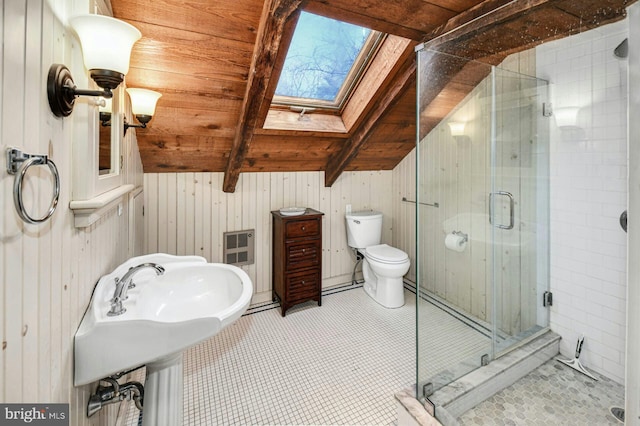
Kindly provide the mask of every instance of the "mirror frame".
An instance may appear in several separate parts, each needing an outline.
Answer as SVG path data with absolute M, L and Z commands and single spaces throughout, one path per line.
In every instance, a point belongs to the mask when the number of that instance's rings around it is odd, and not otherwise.
M 124 91 L 122 83 L 114 92 L 111 121 L 111 160 L 112 168 L 110 173 L 99 175 L 99 134 L 101 123 L 99 119 L 99 112 L 96 100 L 90 98 L 85 105 L 77 105 L 74 111 L 74 128 L 75 132 L 73 146 L 73 179 L 72 200 L 88 200 L 120 186 L 122 182 L 121 164 L 122 160 L 122 142 L 124 129 L 123 118 L 123 106 Z M 84 83 L 90 85 L 89 80 Z
M 126 95 L 123 82 L 113 92 L 111 122 L 111 140 L 111 157 L 110 162 L 111 164 L 110 173 L 100 174 L 99 165 L 99 158 L 100 154 L 99 149 L 99 134 L 101 123 L 99 117 L 99 112 L 97 107 L 94 115 L 96 129 L 95 154 L 94 152 L 96 166 L 91 169 L 95 173 L 97 178 L 96 189 L 98 193 L 103 193 L 121 184 L 122 154 L 122 142 L 124 131 L 124 100 Z

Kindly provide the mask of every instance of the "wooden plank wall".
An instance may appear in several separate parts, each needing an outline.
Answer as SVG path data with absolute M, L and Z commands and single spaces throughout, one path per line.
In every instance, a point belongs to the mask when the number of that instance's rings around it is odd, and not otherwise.
M 162 252 L 180 255 L 201 255 L 211 262 L 222 262 L 223 246 L 223 232 L 255 228 L 255 264 L 242 267 L 254 282 L 255 292 L 252 304 L 271 300 L 271 211 L 284 207 L 297 206 L 309 207 L 323 212 L 323 288 L 350 282 L 355 260 L 347 245 L 344 216 L 347 204 L 351 204 L 353 210 L 377 210 L 383 212 L 383 241 L 391 244 L 393 223 L 392 192 L 392 171 L 369 172 L 344 172 L 331 188 L 324 187 L 324 172 L 295 172 L 241 173 L 235 193 L 222 192 L 223 173 L 148 173 L 144 175 L 146 232 L 146 249 L 147 253 Z
M 0 0 L 0 30 L 4 47 L 0 61 L 0 149 L 3 161 L 0 171 L 0 329 L 2 344 L 0 351 L 0 401 L 6 403 L 71 403 L 71 425 L 100 424 L 113 424 L 117 404 L 89 420 L 86 416 L 86 403 L 92 387 L 73 388 L 73 337 L 87 306 L 96 280 L 129 257 L 128 205 L 124 203 L 121 217 L 112 211 L 89 228 L 75 229 L 73 213 L 68 208 L 71 195 L 73 115 L 63 120 L 52 117 L 46 98 L 46 76 L 51 63 L 75 63 L 72 59 L 79 49 L 71 44 L 73 39 L 61 21 L 82 2 L 89 11 L 89 1 Z M 59 169 L 61 181 L 60 201 L 52 219 L 41 225 L 26 225 L 17 215 L 12 198 L 14 177 L 6 172 L 4 161 L 5 148 L 13 146 L 33 154 L 49 154 Z M 36 167 L 27 173 L 24 195 L 27 208 L 35 217 L 49 207 L 52 181 L 46 168 Z M 141 165 L 135 138 L 128 135 L 125 141 L 125 173 L 129 184 L 142 179 L 134 173 Z M 76 82 L 80 81 L 82 70 L 72 69 Z
M 492 232 L 488 219 L 488 194 L 491 190 L 490 112 L 491 81 L 489 77 L 480 84 L 460 103 L 456 109 L 421 141 L 418 160 L 415 148 L 393 171 L 394 194 L 416 200 L 416 174 L 418 174 L 420 202 L 440 204 L 438 208 L 422 205 L 418 209 L 418 245 L 421 288 L 483 321 L 490 321 L 492 314 L 491 298 Z M 536 214 L 535 189 L 530 184 L 535 182 L 535 164 L 531 156 L 532 120 L 522 120 L 522 114 L 532 112 L 523 105 L 530 99 L 512 99 L 514 86 L 521 82 L 503 76 L 498 82 L 498 90 L 508 94 L 497 100 L 505 106 L 497 119 L 498 133 L 501 137 L 498 153 L 501 166 L 499 170 L 501 189 L 514 193 L 516 200 L 516 229 L 522 223 L 533 223 Z M 529 246 L 520 246 L 520 235 L 513 232 L 502 231 L 498 234 L 500 259 L 505 268 L 498 275 L 496 290 L 498 294 L 499 327 L 511 334 L 535 324 L 535 294 L 535 251 Z M 399 203 L 394 206 L 394 216 L 397 220 L 393 236 L 395 246 L 410 253 L 415 253 L 416 209 L 413 203 Z M 533 50 L 511 56 L 501 65 L 505 68 L 531 75 L 535 73 Z M 460 253 L 446 249 L 444 243 L 446 235 L 453 231 L 462 231 L 471 237 L 466 250 Z M 448 121 L 466 122 L 466 137 L 457 139 L 451 136 Z M 501 222 L 508 221 L 507 204 L 497 203 L 506 214 L 496 214 Z M 416 280 L 415 261 L 407 277 Z M 520 201 L 528 197 L 535 202 L 525 205 Z M 522 174 L 522 181 L 513 178 L 516 171 L 518 179 Z M 520 120 L 522 126 L 512 126 Z

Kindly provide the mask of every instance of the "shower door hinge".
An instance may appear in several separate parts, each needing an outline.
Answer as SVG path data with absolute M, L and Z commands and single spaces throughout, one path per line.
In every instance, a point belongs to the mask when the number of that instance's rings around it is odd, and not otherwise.
M 549 291 L 545 291 L 543 294 L 543 305 L 544 307 L 548 307 L 553 305 L 553 296 L 551 292 Z
M 422 389 L 423 393 L 423 395 L 425 398 L 431 396 L 434 392 L 434 388 L 432 383 L 431 382 L 427 382 L 429 383 L 424 384 Z
M 489 359 L 489 355 L 487 354 L 485 354 L 481 356 L 481 366 L 485 366 L 489 365 L 490 360 Z
M 543 103 L 542 106 L 542 115 L 545 117 L 551 117 L 553 114 L 552 104 L 550 103 Z

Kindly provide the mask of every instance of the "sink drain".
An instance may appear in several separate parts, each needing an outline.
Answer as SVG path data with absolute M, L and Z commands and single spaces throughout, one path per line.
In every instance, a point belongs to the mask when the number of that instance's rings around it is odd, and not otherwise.
M 625 419 L 625 411 L 623 408 L 615 407 L 611 407 L 610 410 L 611 414 L 618 420 L 624 423 Z

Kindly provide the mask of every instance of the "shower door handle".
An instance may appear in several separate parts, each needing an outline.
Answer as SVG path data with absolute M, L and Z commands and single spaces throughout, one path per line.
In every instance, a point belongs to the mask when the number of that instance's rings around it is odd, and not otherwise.
M 511 193 L 504 191 L 498 191 L 489 193 L 489 218 L 490 224 L 500 229 L 510 230 L 514 228 L 514 205 L 515 205 L 513 196 Z M 493 195 L 505 196 L 509 198 L 510 212 L 510 220 L 509 225 L 497 224 L 493 224 Z

